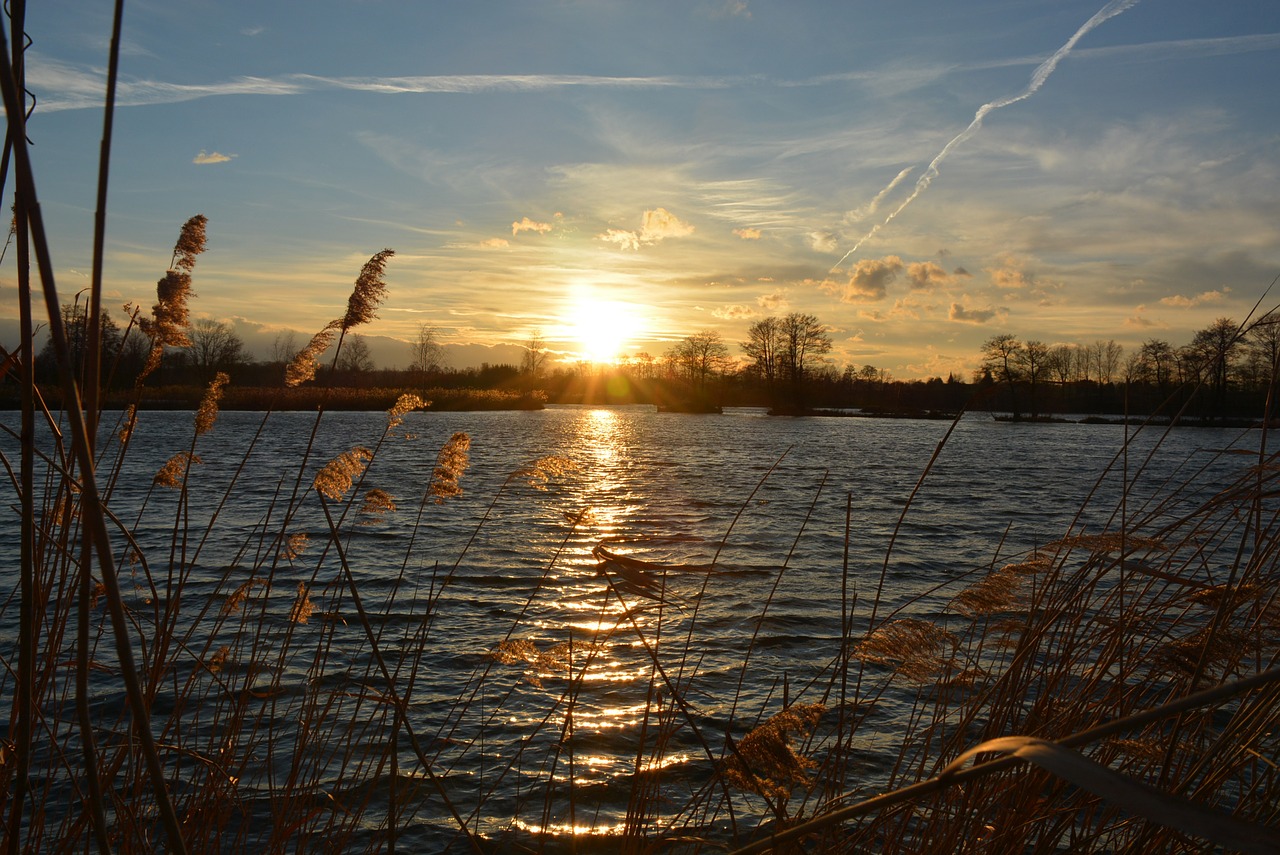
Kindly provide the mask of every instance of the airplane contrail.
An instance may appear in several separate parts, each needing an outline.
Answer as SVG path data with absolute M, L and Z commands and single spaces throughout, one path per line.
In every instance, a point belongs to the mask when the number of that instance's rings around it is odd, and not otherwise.
M 917 181 L 914 189 L 910 196 L 881 222 L 872 227 L 832 268 L 830 272 L 836 271 L 869 239 L 897 216 L 928 188 L 932 181 L 939 173 L 939 166 L 957 146 L 974 134 L 981 126 L 985 117 L 994 111 L 1029 98 L 1041 88 L 1063 58 L 1067 56 L 1083 36 L 1107 20 L 1120 14 L 1137 4 L 1141 0 L 1112 0 L 1087 21 L 1053 54 L 1035 69 L 1027 86 L 1019 93 L 982 105 L 977 111 L 971 123 L 944 146 Z M 879 194 L 878 199 L 902 179 L 901 172 L 886 189 Z

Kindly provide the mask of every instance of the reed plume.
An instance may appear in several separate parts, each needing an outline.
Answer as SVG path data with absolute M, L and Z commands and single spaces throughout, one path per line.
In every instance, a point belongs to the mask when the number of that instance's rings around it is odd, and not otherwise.
M 794 703 L 754 728 L 738 741 L 732 753 L 723 763 L 723 773 L 727 781 L 737 789 L 758 794 L 774 802 L 786 801 L 795 787 L 809 783 L 809 772 L 818 765 L 811 759 L 797 752 L 793 745 L 793 739 L 805 740 L 812 732 L 826 708 L 822 703 Z
M 289 615 L 290 622 L 300 624 L 307 624 L 316 607 L 309 595 L 308 586 L 303 582 L 299 582 L 297 586 L 297 594 Z
M 354 478 L 362 474 L 368 461 L 372 459 L 372 451 L 366 447 L 357 446 L 339 455 L 324 466 L 314 478 L 313 485 L 318 492 L 333 501 L 340 501 L 351 487 Z
M 394 429 L 403 423 L 405 414 L 411 411 L 421 409 L 429 406 L 429 402 L 425 401 L 417 395 L 412 393 L 401 394 L 394 405 L 387 412 L 388 430 Z
M 229 381 L 229 376 L 224 372 L 218 372 L 215 377 L 210 383 L 201 401 L 195 417 L 195 430 L 196 436 L 203 435 L 212 429 L 217 419 L 219 403 L 223 395 L 224 388 Z
M 392 496 L 384 490 L 375 488 L 368 490 L 365 494 L 363 503 L 358 513 L 371 518 L 366 522 L 370 524 L 381 522 L 386 514 L 395 512 L 396 504 Z
M 469 463 L 468 453 L 471 441 L 469 435 L 463 432 L 456 432 L 445 444 L 439 453 L 428 492 L 435 498 L 436 504 L 442 504 L 446 499 L 460 495 L 462 491 L 458 480 L 465 471 Z
M 376 318 L 376 310 L 387 292 L 387 285 L 383 277 L 386 264 L 395 251 L 389 249 L 384 249 L 373 256 L 365 263 L 356 281 L 354 289 L 349 298 L 346 312 L 340 322 L 341 331 L 345 332 L 351 328 L 368 322 Z
M 183 451 L 173 455 L 153 477 L 153 483 L 159 486 L 169 488 L 178 488 L 182 486 L 187 471 L 190 465 L 204 463 L 198 455 Z
M 337 332 L 337 322 L 332 322 L 312 337 L 307 346 L 297 353 L 286 367 L 285 382 L 287 386 L 294 387 L 314 379 L 319 363 L 319 358 L 332 344 Z

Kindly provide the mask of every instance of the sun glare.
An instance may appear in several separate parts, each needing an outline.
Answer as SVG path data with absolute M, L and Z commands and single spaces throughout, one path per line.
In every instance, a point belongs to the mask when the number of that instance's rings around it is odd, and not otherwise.
M 627 345 L 639 331 L 641 325 L 632 308 L 626 304 L 588 299 L 581 299 L 572 308 L 572 335 L 578 342 L 582 358 L 593 362 L 608 363 L 616 362 Z

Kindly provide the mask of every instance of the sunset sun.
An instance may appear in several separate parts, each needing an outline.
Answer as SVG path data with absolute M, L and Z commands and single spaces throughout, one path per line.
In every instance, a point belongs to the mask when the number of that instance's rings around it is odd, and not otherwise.
M 570 311 L 570 335 L 577 341 L 581 358 L 594 362 L 609 363 L 617 361 L 623 350 L 641 329 L 641 323 L 633 307 L 622 303 L 585 298 L 577 301 Z

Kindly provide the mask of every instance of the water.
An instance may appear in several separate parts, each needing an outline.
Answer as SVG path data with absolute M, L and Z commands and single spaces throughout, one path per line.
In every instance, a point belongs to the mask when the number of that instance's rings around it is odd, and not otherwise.
M 151 475 L 192 440 L 191 413 L 143 413 L 109 504 L 149 562 L 154 591 L 140 565 L 122 561 L 125 596 L 148 634 L 181 590 L 176 632 L 198 627 L 174 673 L 200 685 L 201 720 L 187 732 L 206 755 L 238 749 L 255 760 L 237 769 L 227 834 L 245 844 L 282 820 L 281 781 L 341 814 L 359 813 L 355 842 L 381 841 L 393 788 L 400 805 L 399 838 L 410 848 L 437 848 L 456 835 L 455 811 L 479 834 L 517 843 L 543 831 L 620 828 L 639 781 L 652 781 L 663 798 L 648 827 L 670 823 L 728 834 L 724 813 L 697 814 L 700 788 L 713 777 L 727 729 L 739 737 L 782 699 L 819 700 L 831 686 L 846 608 L 857 636 L 872 615 L 939 617 L 962 580 L 1073 531 L 1102 531 L 1128 482 L 1127 518 L 1139 520 L 1163 482 L 1211 466 L 1198 480 L 1206 488 L 1241 464 L 1214 452 L 1258 442 L 1256 434 L 1200 429 L 1142 436 L 1120 457 L 1126 429 L 1107 425 L 1013 425 L 971 415 L 958 422 L 842 418 L 782 419 L 744 408 L 716 416 L 659 414 L 646 407 L 551 407 L 541 412 L 413 413 L 387 437 L 383 413 L 326 414 L 300 481 L 304 498 L 284 532 L 308 535 L 310 547 L 295 559 L 277 559 L 282 521 L 315 420 L 314 413 L 277 413 L 256 440 L 261 414 L 224 412 L 212 433 L 199 437 L 186 507 L 175 490 L 152 490 Z M 674 567 L 661 581 L 662 602 L 631 589 L 620 601 L 598 571 L 591 549 L 598 546 Z M 325 510 L 308 487 L 318 466 L 358 444 L 375 452 L 359 488 Z M 462 496 L 423 503 L 440 447 L 458 431 L 472 437 Z M 410 720 L 398 724 L 380 665 L 368 653 L 367 631 L 374 633 Z M 398 510 L 379 519 L 358 514 L 362 493 L 373 487 L 392 495 Z M 268 578 L 210 634 L 204 630 L 238 585 Z M 124 703 L 116 685 L 102 677 L 95 709 L 107 716 Z M 232 714 L 275 724 L 233 739 L 222 725 Z M 301 582 L 317 610 L 306 624 L 289 622 Z M 875 757 L 876 737 L 867 737 L 871 755 L 855 775 L 873 781 L 892 756 Z M 182 694 L 175 676 L 156 700 L 155 716 L 164 717 Z M 737 824 L 767 820 L 758 801 L 738 800 Z M 3 566 L 16 567 L 15 526 L 0 535 Z M 14 607 L 3 614 L 3 654 L 13 662 Z M 228 648 L 216 684 L 202 668 L 222 645 Z M 878 725 L 890 740 L 896 699 L 887 697 Z M 185 584 L 166 594 L 171 553 Z M 371 623 L 365 628 L 351 596 L 348 571 Z M 922 482 L 921 476 L 944 436 L 946 444 Z M 679 567 L 716 562 L 712 574 Z M 680 725 L 663 731 L 654 710 Z M 347 562 L 330 538 L 331 519 Z

